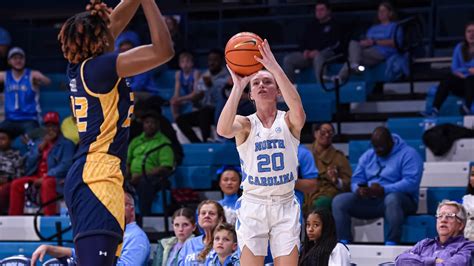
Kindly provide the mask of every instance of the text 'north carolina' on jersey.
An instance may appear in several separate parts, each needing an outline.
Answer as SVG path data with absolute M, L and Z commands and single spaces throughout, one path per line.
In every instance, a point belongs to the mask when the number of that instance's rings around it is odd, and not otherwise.
M 286 112 L 279 111 L 271 128 L 265 128 L 255 113 L 247 117 L 250 121 L 251 125 L 251 129 L 246 141 L 237 147 L 241 163 L 242 171 L 242 185 L 244 193 L 261 196 L 284 195 L 293 192 L 296 179 L 297 179 L 297 170 L 298 164 L 297 153 L 299 142 L 292 134 L 285 121 L 285 116 Z
M 127 85 L 125 80 L 117 76 L 116 68 L 117 53 L 108 53 L 97 57 L 88 59 L 79 64 L 69 65 L 68 70 L 68 75 L 70 82 L 70 96 L 76 120 L 80 138 L 79 146 L 76 157 L 94 154 L 107 154 L 116 156 L 123 162 L 126 158 L 129 133 L 130 119 L 133 112 L 133 93 Z

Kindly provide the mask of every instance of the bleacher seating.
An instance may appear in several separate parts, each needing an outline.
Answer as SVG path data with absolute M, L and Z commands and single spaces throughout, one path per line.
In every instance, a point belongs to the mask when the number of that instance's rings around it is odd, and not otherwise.
M 34 216 L 0 216 L 0 231 L 1 241 L 39 241 L 40 239 L 34 230 L 33 224 L 34 224 Z M 38 228 L 40 233 L 45 237 L 49 237 L 55 234 L 56 230 L 56 222 L 60 222 L 63 230 L 70 226 L 70 222 L 69 217 L 63 216 L 42 216 L 38 218 Z M 63 240 L 68 241 L 72 241 L 72 232 L 68 230 L 63 236 Z
M 426 149 L 426 161 L 430 162 L 443 161 L 449 162 L 452 161 L 468 161 L 474 159 L 474 139 L 459 139 L 453 143 L 452 147 L 445 155 L 441 156 L 436 156 L 428 149 Z
M 51 91 L 46 90 L 46 91 L 40 90 L 40 104 L 43 114 L 47 112 L 54 111 L 58 112 L 61 120 L 71 115 L 71 111 L 69 95 L 69 91 L 61 91 L 57 90 Z
M 372 245 L 348 245 L 351 255 L 351 260 L 353 264 L 364 266 L 376 266 L 382 263 L 394 261 L 397 256 L 412 247 L 410 246 L 394 246 Z
M 455 124 L 463 127 L 463 116 L 455 116 L 453 117 L 424 118 L 419 117 L 415 118 L 389 118 L 387 122 L 387 126 L 392 132 L 397 134 L 401 137 L 406 140 L 413 139 L 421 139 L 424 131 L 436 125 L 447 123 Z

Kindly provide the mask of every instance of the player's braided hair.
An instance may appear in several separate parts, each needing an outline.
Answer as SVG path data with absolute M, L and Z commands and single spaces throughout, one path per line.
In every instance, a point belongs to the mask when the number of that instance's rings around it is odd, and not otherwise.
M 218 202 L 211 200 L 203 200 L 198 206 L 198 215 L 203 205 L 211 204 L 215 206 L 217 210 L 217 217 L 219 221 L 219 223 L 226 223 L 226 221 L 225 212 L 223 208 Z M 214 227 L 211 232 L 212 235 L 210 237 L 211 241 L 210 242 L 206 244 L 205 248 L 199 253 L 197 257 L 199 261 L 205 261 L 206 256 L 207 256 L 212 249 L 213 243 Z
M 90 57 L 96 56 L 104 53 L 109 45 L 109 34 L 108 25 L 110 21 L 109 16 L 112 10 L 104 3 L 102 3 L 98 0 L 91 0 L 91 3 L 86 6 L 86 11 L 75 15 L 67 20 L 63 25 L 57 39 L 61 42 L 61 47 L 64 57 L 71 63 L 76 64 Z
M 329 258 L 338 241 L 337 240 L 336 232 L 335 223 L 334 219 L 330 211 L 326 209 L 319 208 L 310 212 L 308 216 L 312 214 L 317 214 L 322 222 L 322 230 L 320 238 L 313 241 L 309 240 L 308 236 L 305 237 L 305 239 L 302 253 L 300 257 L 299 264 L 300 266 L 305 265 L 328 265 Z

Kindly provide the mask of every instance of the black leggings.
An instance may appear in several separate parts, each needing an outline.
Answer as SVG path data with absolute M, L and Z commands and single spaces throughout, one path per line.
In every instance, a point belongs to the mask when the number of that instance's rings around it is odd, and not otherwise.
M 192 143 L 207 142 L 207 140 L 210 136 L 211 130 L 211 126 L 214 122 L 214 118 L 215 108 L 211 107 L 204 107 L 197 111 L 192 112 L 181 115 L 177 118 L 176 122 L 178 126 L 182 132 Z M 197 137 L 192 128 L 192 126 L 199 126 L 202 134 L 203 139 L 202 141 Z
M 78 265 L 83 266 L 112 266 L 116 264 L 116 252 L 119 244 L 122 242 L 120 238 L 115 235 L 111 234 L 97 234 L 81 237 L 75 240 L 76 255 L 78 259 Z
M 439 110 L 441 106 L 448 96 L 450 91 L 457 96 L 464 98 L 465 104 L 470 110 L 473 101 L 474 91 L 474 76 L 469 76 L 465 78 L 461 78 L 453 74 L 451 74 L 446 80 L 442 80 L 436 92 L 433 104 L 433 107 L 435 107 Z

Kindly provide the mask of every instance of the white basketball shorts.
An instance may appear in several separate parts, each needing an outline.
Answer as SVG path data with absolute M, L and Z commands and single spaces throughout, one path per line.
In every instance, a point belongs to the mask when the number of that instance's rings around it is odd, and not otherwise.
M 256 256 L 266 256 L 269 242 L 272 255 L 274 258 L 289 255 L 295 246 L 300 250 L 300 232 L 301 228 L 300 219 L 300 207 L 293 192 L 282 196 L 273 196 L 263 197 L 254 195 L 244 194 L 236 203 L 238 219 L 236 225 L 237 237 L 240 250 L 241 252 L 245 246 Z

